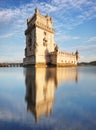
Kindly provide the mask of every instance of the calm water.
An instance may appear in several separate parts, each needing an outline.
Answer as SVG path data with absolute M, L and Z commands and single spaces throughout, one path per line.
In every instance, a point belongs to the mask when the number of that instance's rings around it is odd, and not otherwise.
M 13 67 L 11 68 L 0 68 L 0 130 L 96 130 L 96 67 L 88 67 L 68 68 L 36 68 L 38 69 L 30 68 L 17 68 Z

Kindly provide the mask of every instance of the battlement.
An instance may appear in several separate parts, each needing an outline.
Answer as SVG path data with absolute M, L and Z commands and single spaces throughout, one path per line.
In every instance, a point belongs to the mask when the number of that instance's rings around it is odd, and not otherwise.
M 76 54 L 74 53 L 70 53 L 64 52 L 58 51 L 60 52 L 52 52 L 49 54 L 55 54 L 59 55 L 58 54 L 63 56 L 67 55 L 65 56 L 76 56 Z
M 41 14 L 40 13 L 38 9 L 35 9 L 35 14 L 31 17 L 33 18 L 28 18 L 27 20 L 27 24 L 31 24 L 29 23 L 33 21 L 33 19 L 43 20 L 43 24 L 45 21 L 46 23 L 50 22 L 52 25 L 52 18 L 49 16 L 48 15 L 44 16 Z
M 52 27 L 52 18 L 51 17 L 47 15 L 45 16 L 41 15 L 38 9 L 35 9 L 35 13 L 32 18 L 28 18 L 27 20 L 27 24 L 28 28 L 25 32 L 26 35 L 28 31 L 29 32 L 32 27 L 36 26 L 45 30 L 46 31 L 53 33 L 55 33 L 55 31 Z
M 53 22 L 51 17 L 47 15 L 45 16 L 42 15 L 36 7 L 35 12 L 32 18 L 28 18 L 27 21 L 27 29 L 25 31 L 26 39 L 25 56 L 24 61 L 23 59 L 24 66 L 30 65 L 37 66 L 47 66 L 51 65 L 56 66 L 75 66 L 77 65 L 78 57 L 79 54 L 77 50 L 75 53 L 69 53 L 60 51 L 58 46 L 55 43 L 54 37 L 55 31 L 52 26 L 52 24 Z

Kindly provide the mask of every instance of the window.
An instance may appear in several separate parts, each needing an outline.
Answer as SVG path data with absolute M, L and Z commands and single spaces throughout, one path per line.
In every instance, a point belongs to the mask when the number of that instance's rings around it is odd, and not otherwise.
M 44 30 L 44 35 L 46 35 L 46 32 Z

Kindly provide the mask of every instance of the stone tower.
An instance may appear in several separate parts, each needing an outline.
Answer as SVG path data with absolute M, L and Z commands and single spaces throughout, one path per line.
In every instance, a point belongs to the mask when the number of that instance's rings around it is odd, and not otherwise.
M 25 31 L 26 39 L 25 57 L 23 60 L 23 62 L 24 66 L 29 65 L 40 66 L 44 65 L 45 66 L 50 63 L 50 53 L 53 52 L 54 52 L 55 47 L 56 47 L 54 39 L 54 34 L 55 32 L 53 28 L 52 27 L 52 18 L 48 16 L 49 15 L 44 16 L 40 14 L 38 9 L 36 7 L 35 12 L 35 13 L 32 18 L 28 18 L 27 21 L 27 30 Z
M 36 7 L 35 12 L 32 18 L 28 18 L 27 21 L 27 28 L 25 32 L 26 38 L 25 56 L 25 58 L 23 60 L 23 65 L 26 66 L 31 65 L 36 67 L 45 66 L 43 67 L 51 65 L 52 66 L 77 66 L 77 65 L 79 54 L 77 50 L 76 53 L 70 53 L 62 52 L 60 51 L 58 46 L 55 43 L 54 36 L 55 32 L 53 28 L 52 27 L 52 18 L 47 15 L 45 16 L 41 15 L 37 8 Z

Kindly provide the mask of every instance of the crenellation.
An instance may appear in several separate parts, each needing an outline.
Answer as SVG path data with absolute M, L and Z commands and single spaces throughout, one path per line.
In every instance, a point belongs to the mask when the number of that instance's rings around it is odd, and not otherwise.
M 38 21 L 35 23 L 35 27 L 36 26 L 45 30 L 46 31 L 50 32 L 54 34 L 55 32 L 55 30 L 49 27 Z
M 49 15 L 44 16 L 39 13 L 38 9 L 35 9 L 35 13 L 32 18 L 28 19 L 27 18 L 27 23 L 28 27 L 25 32 L 26 38 L 25 56 L 24 60 L 23 61 L 23 65 L 25 66 L 29 64 L 31 65 L 38 66 L 47 66 L 51 65 L 56 66 L 75 66 L 77 65 L 78 57 L 78 51 L 75 52 L 77 53 L 69 53 L 60 51 L 59 48 L 55 42 L 54 37 L 55 31 L 52 27 L 52 18 L 48 16 Z

